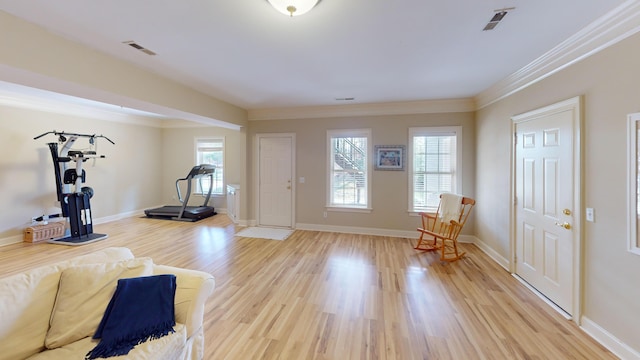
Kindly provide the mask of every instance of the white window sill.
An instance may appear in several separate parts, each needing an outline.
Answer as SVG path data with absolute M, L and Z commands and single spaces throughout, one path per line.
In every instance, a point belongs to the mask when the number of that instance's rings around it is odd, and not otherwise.
M 420 213 L 424 212 L 432 215 L 435 215 L 437 209 L 433 209 L 419 210 L 411 209 L 407 211 L 409 214 L 409 216 L 420 216 Z
M 640 247 L 637 247 L 633 246 L 635 247 L 631 247 L 627 250 L 630 252 L 636 255 L 640 255 Z
M 325 209 L 326 211 L 335 212 L 342 212 L 361 213 L 371 213 L 373 209 L 371 208 L 364 208 L 344 207 L 326 207 Z

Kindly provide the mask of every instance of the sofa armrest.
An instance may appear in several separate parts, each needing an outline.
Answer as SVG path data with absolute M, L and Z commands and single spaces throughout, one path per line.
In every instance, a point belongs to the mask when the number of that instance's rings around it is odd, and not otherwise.
M 174 274 L 176 277 L 177 288 L 175 298 L 175 310 L 176 322 L 184 324 L 187 331 L 187 338 L 190 338 L 203 325 L 204 308 L 206 300 L 212 293 L 215 286 L 215 280 L 213 276 L 205 272 L 163 265 L 154 265 L 154 275 L 167 274 Z

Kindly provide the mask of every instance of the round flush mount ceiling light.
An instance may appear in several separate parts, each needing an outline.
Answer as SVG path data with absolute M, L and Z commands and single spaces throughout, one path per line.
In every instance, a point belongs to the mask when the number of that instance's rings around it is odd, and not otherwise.
M 320 0 L 267 0 L 276 10 L 283 14 L 290 16 L 290 17 L 302 15 L 308 12 L 315 7 Z

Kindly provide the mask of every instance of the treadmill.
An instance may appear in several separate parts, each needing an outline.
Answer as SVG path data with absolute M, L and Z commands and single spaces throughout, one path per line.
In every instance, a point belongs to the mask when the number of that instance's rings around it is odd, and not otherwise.
M 212 206 L 208 206 L 212 191 L 213 185 L 213 174 L 215 171 L 215 165 L 203 164 L 194 166 L 190 171 L 186 177 L 176 180 L 176 188 L 178 195 L 178 199 L 182 205 L 169 205 L 157 208 L 144 210 L 145 215 L 150 218 L 168 219 L 173 220 L 193 222 L 210 217 L 217 214 Z M 188 206 L 188 203 L 192 187 L 192 180 L 197 179 L 200 183 L 200 188 L 202 189 L 202 177 L 209 177 L 209 187 L 203 206 Z M 187 194 L 183 200 L 179 185 L 181 181 L 187 181 Z

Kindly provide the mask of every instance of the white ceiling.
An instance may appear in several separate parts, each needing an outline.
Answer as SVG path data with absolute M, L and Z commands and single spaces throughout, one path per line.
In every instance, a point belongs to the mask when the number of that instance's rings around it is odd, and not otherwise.
M 345 104 L 335 98 L 356 98 L 349 104 L 359 104 L 466 98 L 472 97 L 524 67 L 626 0 L 348 0 L 323 0 L 308 14 L 290 18 L 275 11 L 266 0 L 63 0 L 0 0 L 0 10 L 40 25 L 59 35 L 133 63 L 215 97 L 249 110 Z M 482 31 L 495 9 L 515 7 L 493 31 Z M 121 43 L 132 39 L 158 55 L 149 56 Z

